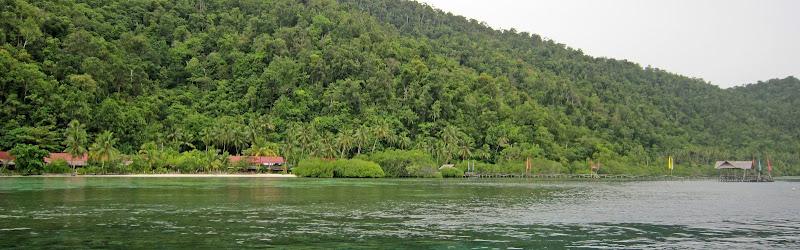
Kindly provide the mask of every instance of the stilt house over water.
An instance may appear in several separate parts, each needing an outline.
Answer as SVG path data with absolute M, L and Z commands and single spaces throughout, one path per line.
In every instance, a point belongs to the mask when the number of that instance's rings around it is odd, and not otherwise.
M 753 161 L 716 161 L 715 168 L 720 172 L 719 180 L 723 182 L 754 182 L 771 181 L 768 175 L 761 175 L 755 168 Z

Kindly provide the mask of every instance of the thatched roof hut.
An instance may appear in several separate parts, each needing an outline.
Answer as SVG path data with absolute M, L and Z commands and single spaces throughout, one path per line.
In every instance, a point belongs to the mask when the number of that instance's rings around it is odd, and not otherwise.
M 715 165 L 715 169 L 742 169 L 746 170 L 754 168 L 753 167 L 753 162 L 751 161 L 717 161 Z
M 759 168 L 757 171 L 754 166 L 754 161 L 717 161 L 715 164 L 715 168 L 719 171 L 720 175 L 719 180 L 725 182 L 771 182 L 772 180 L 771 175 L 762 175 Z

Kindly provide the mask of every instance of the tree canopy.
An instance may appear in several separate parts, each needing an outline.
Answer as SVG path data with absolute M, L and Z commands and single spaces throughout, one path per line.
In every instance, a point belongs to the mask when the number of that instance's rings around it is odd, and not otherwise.
M 709 166 L 713 160 L 769 157 L 783 174 L 800 174 L 800 113 L 797 108 L 800 80 L 790 77 L 725 90 L 703 81 L 622 60 L 593 57 L 538 35 L 510 30 L 495 30 L 477 21 L 447 13 L 413 1 L 391 0 L 303 0 L 228 1 L 214 0 L 137 0 L 83 1 L 0 0 L 0 149 L 7 150 L 21 143 L 52 151 L 82 151 L 70 142 L 82 138 L 69 123 L 75 119 L 96 143 L 88 150 L 103 162 L 116 153 L 152 152 L 154 147 L 185 151 L 213 148 L 232 154 L 283 155 L 294 163 L 307 158 L 346 158 L 390 150 L 415 150 L 431 155 L 439 164 L 473 159 L 491 163 L 535 157 L 567 165 L 591 159 L 639 168 L 662 166 L 666 155 L 674 155 L 676 162 Z

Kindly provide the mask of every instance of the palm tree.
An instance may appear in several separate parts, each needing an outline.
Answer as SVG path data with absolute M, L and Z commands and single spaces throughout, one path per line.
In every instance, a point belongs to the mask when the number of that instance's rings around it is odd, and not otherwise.
M 248 118 L 248 122 L 247 127 L 250 138 L 253 141 L 257 140 L 260 135 L 265 134 L 269 132 L 273 132 L 276 128 L 274 121 L 270 117 L 265 115 L 261 116 L 257 116 L 254 114 Z
M 502 136 L 497 139 L 497 146 L 498 146 L 495 151 L 495 153 L 499 152 L 501 148 L 505 148 L 509 146 L 510 146 L 510 142 L 508 138 L 504 136 Z
M 245 144 L 246 145 L 248 141 L 247 140 L 247 135 L 243 132 L 240 130 L 236 130 L 233 134 L 233 138 L 232 138 L 231 142 L 234 147 L 234 152 L 238 154 L 241 154 L 243 150 L 242 150 Z
M 370 136 L 369 129 L 365 126 L 361 126 L 360 128 L 356 129 L 354 136 L 355 140 L 355 144 L 357 145 L 357 155 L 361 154 L 362 147 L 366 145 L 370 140 Z
M 182 130 L 180 129 L 174 129 L 166 136 L 169 141 L 168 146 L 171 147 L 179 145 L 179 143 L 178 142 L 180 137 L 182 137 Z
M 206 155 L 209 159 L 209 163 L 207 167 L 206 168 L 206 172 L 210 173 L 213 172 L 219 172 L 219 171 L 226 163 L 226 157 L 222 155 L 220 155 L 218 150 L 214 149 L 215 150 L 208 150 L 206 151 Z
M 209 151 L 209 147 L 210 145 L 214 140 L 214 131 L 208 128 L 205 128 L 201 131 L 200 136 L 202 138 L 200 138 L 204 145 L 205 145 L 206 151 Z
M 374 140 L 371 152 L 374 152 L 379 141 L 388 139 L 392 137 L 393 136 L 392 131 L 390 124 L 386 121 L 382 120 L 378 125 L 373 128 L 372 133 L 373 131 Z
M 327 142 L 323 141 L 324 136 L 323 132 L 317 130 L 315 126 L 309 125 L 310 129 L 306 131 L 309 137 L 308 146 L 309 155 L 315 157 L 324 157 L 326 144 Z
M 354 139 L 352 135 L 352 131 L 348 130 L 343 130 L 338 134 L 336 139 L 335 142 L 340 154 L 340 158 L 345 158 L 345 153 L 350 151 L 352 148 L 353 143 Z
M 117 155 L 117 149 L 113 147 L 117 140 L 117 139 L 113 137 L 113 132 L 105 131 L 97 137 L 94 143 L 91 147 L 90 152 L 94 159 L 101 161 L 101 168 L 105 174 L 105 163 Z
M 296 126 L 291 126 L 283 133 L 286 135 L 283 140 L 280 150 L 289 162 L 295 163 L 299 160 L 296 154 L 297 152 L 296 147 L 297 149 L 298 134 L 297 130 L 298 130 Z
M 293 164 L 297 164 L 298 163 L 300 158 L 297 154 L 297 148 L 291 143 L 286 143 L 282 144 L 281 151 L 286 158 L 288 163 L 289 162 Z
M 320 157 L 321 152 L 323 147 L 321 141 L 317 140 L 312 140 L 310 144 L 307 145 L 308 150 L 307 155 L 310 157 Z
M 315 127 L 311 124 L 303 127 L 299 130 L 294 131 L 297 133 L 295 139 L 296 137 L 298 143 L 301 150 L 300 154 L 304 156 L 310 151 L 314 151 L 313 144 L 315 140 L 317 131 Z
M 448 126 L 440 132 L 440 136 L 444 143 L 448 146 L 450 146 L 458 144 L 461 140 L 460 135 L 459 136 L 460 132 L 455 126 Z
M 319 138 L 320 150 L 319 154 L 327 158 L 331 158 L 335 157 L 337 151 L 336 149 L 336 145 L 334 137 L 328 132 L 326 132 Z
M 440 141 L 436 141 L 431 149 L 432 151 L 432 155 L 441 163 L 449 163 L 451 158 L 450 150 L 447 146 L 447 144 L 442 141 L 438 140 Z
M 459 146 L 464 140 L 462 139 L 463 135 L 455 126 L 447 126 L 440 134 L 441 142 L 442 142 L 440 150 L 446 160 L 445 162 L 449 162 L 455 152 L 459 150 Z
M 406 149 L 412 146 L 412 142 L 410 138 L 406 135 L 408 134 L 404 132 L 402 134 L 396 135 L 392 137 L 390 142 L 396 147 L 397 147 L 401 149 Z
M 243 154 L 250 156 L 276 156 L 278 155 L 277 151 L 278 145 L 273 143 L 269 143 L 259 138 L 256 142 L 252 143 L 249 149 L 244 150 Z
M 213 131 L 216 136 L 216 142 L 215 144 L 219 146 L 221 143 L 222 149 L 223 151 L 228 152 L 228 145 L 232 142 L 235 135 L 235 131 L 228 125 L 224 124 L 222 125 L 214 128 Z
M 65 139 L 64 144 L 66 147 L 65 151 L 71 155 L 73 159 L 84 155 L 87 151 L 85 146 L 88 142 L 87 136 L 87 132 L 84 130 L 85 126 L 76 120 L 72 120 L 65 131 Z M 71 160 L 70 164 L 73 170 L 73 173 L 75 173 L 75 166 Z
M 471 148 L 466 144 L 464 144 L 459 147 L 459 155 L 461 156 L 461 160 L 465 160 L 471 158 L 472 154 Z
M 142 156 L 145 157 L 149 167 L 149 170 L 154 171 L 154 166 L 159 160 L 159 156 L 158 147 L 156 143 L 152 142 L 149 142 L 142 145 L 141 145 L 140 149 L 138 153 Z
M 484 161 L 489 161 L 491 158 L 492 157 L 491 150 L 488 144 L 483 144 L 483 146 L 480 150 L 479 148 L 475 154 L 478 158 Z
M 189 150 L 193 150 L 196 149 L 195 143 L 194 145 L 196 135 L 192 133 L 188 133 L 184 135 L 183 140 L 181 140 L 181 145 L 179 146 L 184 146 L 188 148 Z

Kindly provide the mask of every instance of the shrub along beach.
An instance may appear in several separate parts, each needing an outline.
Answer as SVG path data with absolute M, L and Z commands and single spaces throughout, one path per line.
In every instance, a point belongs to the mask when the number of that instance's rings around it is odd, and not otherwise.
M 358 159 L 346 160 L 334 160 L 312 159 L 307 159 L 300 162 L 297 167 L 293 168 L 293 173 L 299 176 L 308 177 L 313 177 L 328 178 L 332 177 L 355 178 L 377 178 L 386 176 L 384 172 L 379 165 L 373 162 Z

